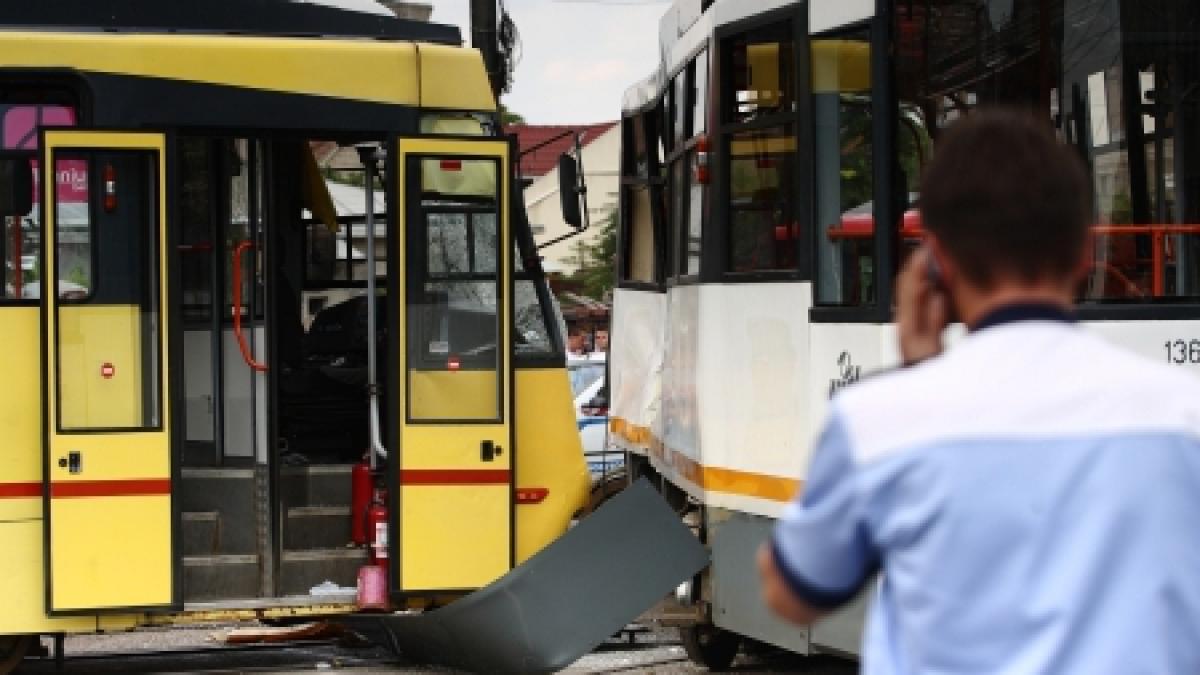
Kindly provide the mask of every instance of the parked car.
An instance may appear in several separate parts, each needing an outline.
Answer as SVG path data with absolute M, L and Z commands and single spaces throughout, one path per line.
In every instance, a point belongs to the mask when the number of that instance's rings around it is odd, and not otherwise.
M 569 356 L 567 365 L 572 389 L 577 420 L 585 456 L 594 486 L 604 482 L 623 471 L 624 465 L 624 453 L 611 450 L 607 447 L 608 403 L 606 381 L 606 357 L 604 353 L 595 352 L 581 356 Z

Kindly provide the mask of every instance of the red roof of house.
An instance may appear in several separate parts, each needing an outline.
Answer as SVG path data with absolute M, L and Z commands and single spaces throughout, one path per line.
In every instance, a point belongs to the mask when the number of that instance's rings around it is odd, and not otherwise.
M 582 142 L 585 146 L 616 125 L 616 121 L 593 124 L 577 125 L 537 125 L 519 124 L 506 127 L 506 133 L 515 134 L 522 152 L 558 136 L 562 137 L 522 157 L 521 162 L 522 175 L 528 178 L 541 177 L 556 167 L 559 156 L 573 147 L 574 135 L 566 132 L 575 132 L 583 134 Z

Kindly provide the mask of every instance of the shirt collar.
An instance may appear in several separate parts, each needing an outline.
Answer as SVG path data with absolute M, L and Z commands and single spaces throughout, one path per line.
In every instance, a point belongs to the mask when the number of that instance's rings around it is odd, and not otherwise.
M 1075 320 L 1071 312 L 1057 305 L 1039 302 L 1024 302 L 1004 305 L 986 314 L 973 326 L 969 329 L 972 333 L 996 326 L 1022 321 L 1052 321 L 1064 323 L 1074 323 Z

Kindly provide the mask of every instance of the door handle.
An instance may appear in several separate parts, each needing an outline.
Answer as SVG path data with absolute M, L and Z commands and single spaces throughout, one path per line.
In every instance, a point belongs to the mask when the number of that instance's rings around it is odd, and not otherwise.
M 503 454 L 503 448 L 490 440 L 485 440 L 481 442 L 481 460 L 488 462 L 493 461 L 498 456 Z
M 76 474 L 81 473 L 82 469 L 82 457 L 80 451 L 70 451 L 66 457 L 60 457 L 58 460 L 58 466 L 61 468 L 67 468 L 70 474 Z

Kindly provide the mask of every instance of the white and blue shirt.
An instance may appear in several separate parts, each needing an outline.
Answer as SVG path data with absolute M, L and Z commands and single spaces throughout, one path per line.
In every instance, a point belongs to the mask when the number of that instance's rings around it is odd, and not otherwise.
M 844 390 L 833 400 L 804 492 L 779 522 L 771 542 L 776 562 L 794 593 L 813 606 L 831 609 L 850 599 L 878 571 L 883 571 L 863 640 L 863 672 L 869 675 L 924 674 L 1186 675 L 1200 673 L 1200 383 L 1185 373 L 1129 354 L 1076 326 L 1051 308 L 1031 306 L 1002 309 L 943 355 L 919 365 L 871 378 Z

